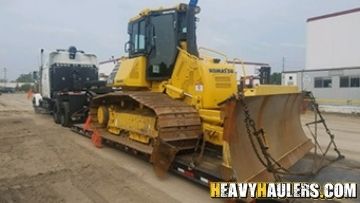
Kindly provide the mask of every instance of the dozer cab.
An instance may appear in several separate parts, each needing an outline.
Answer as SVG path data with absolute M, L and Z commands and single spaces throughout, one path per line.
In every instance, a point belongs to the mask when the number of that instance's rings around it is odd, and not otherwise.
M 129 21 L 128 28 L 129 40 L 124 46 L 129 55 L 119 60 L 120 65 L 110 81 L 112 86 L 121 90 L 95 97 L 91 103 L 90 114 L 93 128 L 102 139 L 114 142 L 139 154 L 144 154 L 153 164 L 157 176 L 163 176 L 170 167 L 174 167 L 174 160 L 189 169 L 201 171 L 209 177 L 216 180 L 264 181 L 272 178 L 267 169 L 259 160 L 264 156 L 258 152 L 264 147 L 273 159 L 288 168 L 310 150 L 313 145 L 305 135 L 300 123 L 300 105 L 303 97 L 296 87 L 263 85 L 238 90 L 234 65 L 215 57 L 210 57 L 200 54 L 196 41 L 196 15 L 201 11 L 194 0 L 188 4 L 181 4 L 172 8 L 146 9 Z M 252 127 L 265 129 L 260 139 L 265 146 L 255 146 L 247 134 L 249 127 L 243 120 L 250 116 L 255 123 Z M 249 114 L 244 114 L 245 107 Z

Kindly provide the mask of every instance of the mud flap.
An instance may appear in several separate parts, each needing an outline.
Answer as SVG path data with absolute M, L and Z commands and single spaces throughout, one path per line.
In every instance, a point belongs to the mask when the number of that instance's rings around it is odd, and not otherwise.
M 305 155 L 313 146 L 313 142 L 305 135 L 300 121 L 301 105 L 304 96 L 300 93 L 294 93 L 290 94 L 281 94 L 275 95 L 253 96 L 245 97 L 244 101 L 247 104 L 251 117 L 255 122 L 257 130 L 261 128 L 265 131 L 265 142 L 268 148 L 268 151 L 273 158 L 285 168 L 289 168 Z M 240 101 L 236 99 L 231 99 L 225 103 L 225 116 L 224 139 L 229 143 L 231 162 L 235 177 L 239 181 L 268 181 L 273 179 L 273 175 L 267 171 L 265 166 L 261 164 L 255 150 L 259 152 L 259 157 L 264 158 L 259 145 L 255 142 L 254 148 L 251 143 L 247 131 L 245 123 L 244 109 Z
M 165 142 L 161 139 L 159 138 L 155 141 L 153 150 L 151 156 L 151 161 L 153 164 L 154 169 L 155 173 L 158 177 L 163 178 L 166 176 L 167 172 L 173 161 L 175 157 L 178 150 L 176 147 Z

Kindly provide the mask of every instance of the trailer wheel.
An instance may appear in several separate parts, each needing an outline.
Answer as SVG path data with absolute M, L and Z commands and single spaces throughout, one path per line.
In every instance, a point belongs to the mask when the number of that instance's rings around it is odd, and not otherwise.
M 57 124 L 60 124 L 60 116 L 59 112 L 55 107 L 52 113 L 54 122 Z
M 62 126 L 66 127 L 70 127 L 71 123 L 70 118 L 70 111 L 69 102 L 63 102 L 62 105 L 62 110 L 60 116 L 60 121 Z

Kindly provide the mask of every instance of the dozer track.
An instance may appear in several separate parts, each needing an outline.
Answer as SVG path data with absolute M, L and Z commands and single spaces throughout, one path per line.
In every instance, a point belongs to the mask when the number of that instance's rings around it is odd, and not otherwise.
M 119 143 L 138 151 L 151 155 L 151 162 L 153 162 L 157 175 L 162 176 L 165 174 L 176 154 L 185 151 L 193 150 L 195 147 L 201 135 L 201 121 L 198 113 L 195 108 L 177 100 L 172 99 L 168 96 L 162 93 L 149 92 L 145 91 L 118 91 L 95 97 L 91 103 L 90 108 L 90 114 L 92 118 L 92 126 L 99 130 L 102 137 L 108 140 Z M 157 136 L 152 138 L 152 142 L 149 144 L 145 144 L 134 141 L 125 136 L 112 134 L 106 130 L 106 127 L 99 125 L 97 118 L 97 110 L 100 105 L 110 106 L 111 105 L 117 105 L 121 109 L 120 104 L 125 101 L 132 107 L 124 107 L 124 110 L 128 111 L 132 109 L 136 109 L 141 107 L 152 111 L 153 115 L 156 119 L 155 128 L 157 131 Z

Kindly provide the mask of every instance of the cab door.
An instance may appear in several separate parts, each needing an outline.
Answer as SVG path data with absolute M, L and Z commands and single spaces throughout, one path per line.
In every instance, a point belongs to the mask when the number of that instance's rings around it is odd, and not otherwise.
M 149 37 L 150 45 L 148 57 L 147 76 L 147 80 L 165 80 L 171 77 L 172 72 L 175 62 L 177 55 L 177 48 L 178 44 L 177 33 L 176 17 L 175 13 L 167 13 L 169 14 L 154 15 L 150 16 L 149 23 Z

